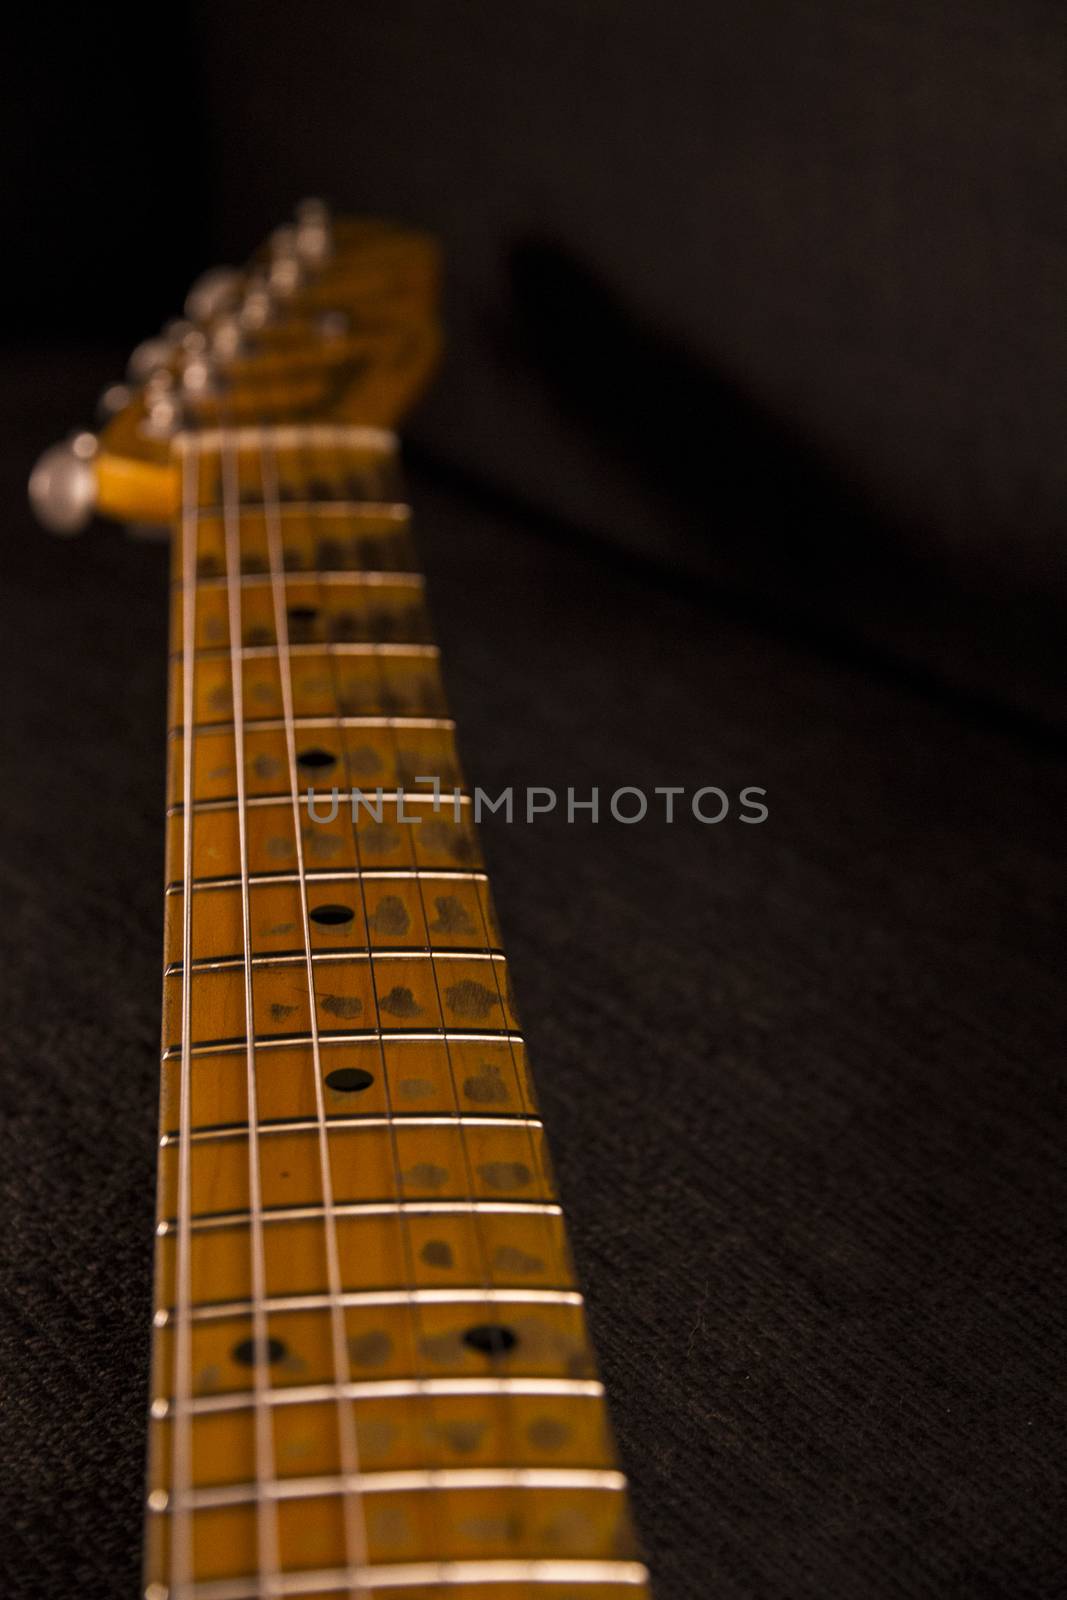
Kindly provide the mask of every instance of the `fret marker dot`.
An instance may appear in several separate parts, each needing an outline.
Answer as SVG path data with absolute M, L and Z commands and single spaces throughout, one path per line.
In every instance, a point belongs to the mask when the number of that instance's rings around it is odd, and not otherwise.
M 298 765 L 308 770 L 322 770 L 336 765 L 337 757 L 331 753 L 318 747 L 313 748 L 299 752 L 297 758 Z
M 323 904 L 310 909 L 309 916 L 316 923 L 323 926 L 340 926 L 352 922 L 355 914 L 352 908 L 338 904 Z
M 352 1067 L 335 1069 L 326 1075 L 325 1082 L 329 1088 L 342 1093 L 350 1093 L 362 1091 L 369 1087 L 374 1081 L 373 1075 L 363 1069 Z
M 463 1336 L 463 1342 L 470 1348 L 482 1354 L 491 1356 L 507 1354 L 518 1344 L 518 1337 L 511 1328 L 500 1324 L 478 1324 L 467 1329 Z
M 240 1364 L 246 1366 L 254 1366 L 258 1358 L 256 1340 L 247 1339 L 236 1344 L 231 1353 L 233 1359 Z M 288 1346 L 283 1342 L 274 1338 L 268 1338 L 265 1342 L 265 1357 L 267 1364 L 272 1365 L 283 1360 L 288 1354 Z

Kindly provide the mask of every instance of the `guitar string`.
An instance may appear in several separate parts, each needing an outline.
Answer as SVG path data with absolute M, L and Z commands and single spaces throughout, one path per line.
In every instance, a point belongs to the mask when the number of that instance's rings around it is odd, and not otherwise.
M 502 964 L 493 959 L 489 929 L 483 898 L 476 885 L 473 891 L 483 943 L 482 949 L 496 992 L 502 1022 L 508 1034 L 507 1044 L 520 1107 L 525 1098 L 518 1071 L 500 971 Z M 489 1295 L 494 1285 L 486 1233 L 488 1225 L 481 1213 L 474 1213 L 471 1222 L 481 1266 L 481 1286 L 486 1296 L 487 1321 L 490 1327 L 497 1327 L 499 1314 Z M 513 1397 L 505 1394 L 498 1409 L 506 1423 L 507 1453 L 514 1459 L 518 1453 L 517 1405 Z M 464 1118 L 451 1040 L 446 1035 L 444 1041 L 452 1099 L 457 1117 Z M 459 1121 L 459 1135 L 466 1171 L 469 1197 L 475 1199 L 475 1175 L 464 1120 Z M 380 649 L 372 646 L 372 657 L 378 674 L 382 709 L 386 706 L 387 677 Z M 424 881 L 419 877 L 415 881 L 428 941 L 432 935 Z M 527 1124 L 524 1131 L 529 1151 L 531 1173 L 539 1173 L 540 1165 L 533 1129 Z M 546 1261 L 551 1262 L 558 1253 L 548 1217 L 539 1218 L 547 1246 Z M 445 1019 L 442 990 L 436 960 L 430 957 L 442 1025 Z M 400 745 L 395 724 L 390 722 L 389 733 L 394 749 L 398 784 L 401 778 L 399 759 Z M 450 805 L 442 789 L 442 807 Z M 438 780 L 443 784 L 444 773 L 437 773 Z M 453 734 L 453 754 L 457 753 Z M 480 886 L 488 892 L 488 884 Z
M 400 1146 L 396 1124 L 392 1079 L 386 1052 L 376 966 L 371 939 L 371 922 L 366 893 L 362 848 L 356 818 L 350 813 L 350 829 L 357 871 L 357 878 L 375 1016 L 375 1034 L 396 1191 L 399 1197 L 404 1191 Z M 414 1357 L 412 1377 L 419 1390 L 408 1415 L 426 1415 L 434 1432 L 438 1431 L 438 1414 L 434 1395 L 427 1387 L 429 1375 L 423 1366 L 427 1335 L 421 1304 L 412 1296 L 406 1301 Z M 404 1275 L 408 1285 L 416 1284 L 415 1254 L 411 1218 L 406 1212 L 400 1214 L 397 1231 L 404 1260 Z M 329 662 L 334 703 L 338 718 L 336 726 L 340 753 L 347 763 L 347 749 L 339 717 L 342 697 L 335 659 L 327 642 L 326 656 Z M 310 485 L 318 480 L 318 462 L 312 446 L 306 446 L 298 453 Z M 326 597 L 322 584 L 316 583 L 317 608 L 320 615 L 327 616 Z M 310 539 L 316 538 L 317 528 L 313 511 L 304 517 Z M 434 1507 L 420 1505 L 420 1515 L 426 1510 L 433 1517 Z
M 458 1121 L 458 1141 L 466 1179 L 467 1199 L 476 1199 L 475 1168 L 464 1118 L 451 1042 L 446 1034 L 443 1040 L 451 1099 Z M 492 1278 L 486 1236 L 486 1223 L 481 1213 L 473 1212 L 464 1225 L 470 1228 L 479 1265 L 480 1287 L 485 1297 L 486 1323 L 492 1327 L 498 1326 L 496 1308 L 491 1298 Z M 430 919 L 422 880 L 416 877 L 415 886 L 426 941 L 427 961 L 430 968 L 442 1030 L 445 1026 L 444 999 L 433 950 Z M 388 683 L 380 650 L 373 645 L 371 657 L 377 678 L 379 702 L 383 715 L 388 711 Z M 391 719 L 387 724 L 387 738 L 392 750 L 397 786 L 406 776 L 402 769 L 402 751 L 395 724 Z M 507 1437 L 514 1455 L 514 1401 L 504 1395 L 499 1407 L 493 1408 L 508 1420 Z M 486 1352 L 491 1370 L 496 1367 L 498 1356 L 507 1352 Z M 502 1020 L 506 1021 L 506 1014 L 497 984 Z M 412 833 L 412 863 L 417 865 Z
M 176 1597 L 184 1594 L 192 1575 L 188 1496 L 191 1485 L 191 1410 L 192 1391 L 191 1352 L 191 987 L 194 823 L 193 792 L 193 725 L 195 709 L 196 634 L 199 455 L 186 438 L 182 462 L 182 560 L 184 580 L 182 600 L 182 720 L 183 862 L 181 1048 L 179 1091 L 179 1147 L 177 1197 L 176 1303 L 171 1451 L 170 1587 Z
M 451 1099 L 458 1121 L 458 1137 L 466 1176 L 467 1198 L 475 1200 L 474 1167 L 467 1138 L 451 1044 L 446 1034 L 443 1040 Z M 388 712 L 388 682 L 379 646 L 372 641 L 371 657 L 378 683 L 378 702 L 383 715 L 387 715 L 386 736 L 391 749 L 397 786 L 401 784 L 405 776 L 402 770 L 402 751 L 395 724 Z M 444 1001 L 434 956 L 430 920 L 421 878 L 415 878 L 415 885 L 426 941 L 426 957 L 433 979 L 434 991 L 442 1028 L 445 1024 Z M 472 1213 L 471 1224 L 480 1265 L 481 1285 L 487 1293 L 491 1283 L 484 1224 L 479 1213 Z M 412 865 L 417 866 L 416 851 L 412 848 Z
M 264 430 L 259 441 L 260 471 L 275 626 L 276 654 L 283 707 L 307 977 L 311 1043 L 314 1073 L 318 1147 L 324 1218 L 324 1233 L 330 1312 L 332 1358 L 338 1391 L 337 1406 L 338 1441 L 342 1475 L 349 1485 L 361 1470 L 353 1404 L 342 1394 L 349 1372 L 345 1311 L 341 1299 L 343 1288 L 323 1081 L 315 978 L 296 759 L 292 677 L 289 643 L 277 467 Z M 352 1576 L 349 1588 L 353 1600 L 366 1593 L 360 1574 L 369 1559 L 366 1524 L 361 1495 L 346 1487 L 341 1497 L 348 1571 Z
M 258 1101 L 256 1069 L 254 999 L 251 960 L 251 922 L 243 712 L 241 557 L 240 490 L 236 445 L 226 429 L 221 430 L 220 453 L 233 708 L 238 834 L 241 875 L 241 901 L 244 977 L 252 1308 L 252 1367 L 254 1387 L 254 1437 L 257 1493 L 256 1512 L 258 1565 L 269 1595 L 279 1592 L 280 1558 L 276 1502 L 263 1490 L 275 1477 L 272 1415 L 265 1400 L 271 1351 L 264 1301 L 266 1297 L 266 1269 L 263 1230 Z

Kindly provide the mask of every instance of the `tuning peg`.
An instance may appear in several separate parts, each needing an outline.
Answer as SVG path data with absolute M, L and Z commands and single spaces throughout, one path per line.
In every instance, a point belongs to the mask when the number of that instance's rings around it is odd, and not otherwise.
M 271 317 L 274 308 L 269 286 L 265 278 L 257 277 L 250 281 L 237 314 L 240 328 L 253 331 L 264 327 Z
M 132 396 L 130 386 L 121 382 L 116 382 L 107 386 L 100 395 L 96 404 L 96 421 L 101 428 L 116 415 L 130 404 Z
M 308 198 L 299 203 L 296 209 L 295 246 L 296 253 L 303 262 L 311 266 L 318 266 L 330 255 L 332 247 L 332 224 L 328 205 L 322 199 Z
M 303 276 L 302 264 L 297 249 L 297 228 L 287 225 L 276 229 L 270 238 L 271 260 L 268 272 L 268 281 L 272 292 L 285 296 L 293 293 L 299 286 Z
M 181 377 L 182 388 L 186 395 L 193 399 L 202 398 L 215 392 L 218 388 L 217 375 L 212 361 L 206 355 L 193 355 L 184 364 Z
M 227 314 L 220 317 L 212 327 L 209 340 L 211 355 L 223 362 L 232 361 L 241 351 L 243 344 L 243 332 L 239 315 Z
M 180 397 L 176 392 L 174 376 L 169 369 L 164 368 L 155 372 L 144 387 L 143 396 L 144 416 L 140 425 L 142 431 L 148 438 L 163 439 L 171 437 L 182 424 L 182 407 Z
M 68 536 L 80 533 L 91 519 L 97 500 L 96 477 L 92 463 L 97 451 L 97 439 L 90 432 L 81 432 L 45 451 L 32 470 L 28 487 L 30 503 L 38 519 L 47 530 L 57 535 Z
M 235 269 L 224 265 L 208 270 L 195 281 L 186 298 L 184 309 L 188 318 L 197 323 L 205 323 L 211 321 L 224 312 L 231 310 L 239 299 L 242 280 L 242 274 Z
M 162 336 L 157 336 L 145 340 L 134 348 L 130 356 L 127 365 L 127 374 L 132 383 L 139 385 L 144 383 L 156 372 L 167 365 L 172 355 L 172 346 L 170 340 Z

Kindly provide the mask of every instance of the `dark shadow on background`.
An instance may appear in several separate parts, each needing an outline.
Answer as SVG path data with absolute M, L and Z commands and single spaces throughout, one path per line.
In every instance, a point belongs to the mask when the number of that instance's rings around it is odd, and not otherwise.
M 509 313 L 493 330 L 499 361 L 514 371 L 514 382 L 543 385 L 570 426 L 585 433 L 659 500 L 668 538 L 651 528 L 641 551 L 612 539 L 609 529 L 556 524 L 555 535 L 572 541 L 577 534 L 615 562 L 640 570 L 646 580 L 697 593 L 712 613 L 761 627 L 840 663 L 950 704 L 978 724 L 1064 744 L 1065 672 L 1062 617 L 1033 595 L 984 592 L 965 569 L 950 570 L 922 558 L 923 530 L 896 525 L 841 469 L 826 462 L 808 440 L 678 341 L 638 322 L 602 282 L 557 244 L 533 239 L 519 242 L 508 257 Z M 535 520 L 539 532 L 553 531 L 542 508 L 415 450 L 425 464 L 514 517 Z M 679 563 L 679 533 L 692 559 Z
M 893 538 L 874 511 L 841 476 L 820 462 L 803 440 L 746 394 L 742 387 L 663 333 L 641 325 L 603 283 L 558 245 L 530 240 L 515 246 L 509 261 L 515 323 L 521 349 L 571 421 L 642 474 L 662 500 L 673 522 L 693 529 L 717 566 L 770 579 L 779 574 L 791 585 L 841 587 L 845 576 L 891 567 Z

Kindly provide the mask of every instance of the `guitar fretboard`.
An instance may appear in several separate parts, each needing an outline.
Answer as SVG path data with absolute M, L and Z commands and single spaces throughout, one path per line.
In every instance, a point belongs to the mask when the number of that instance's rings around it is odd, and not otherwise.
M 146 1592 L 149 1600 L 237 1600 L 260 1595 L 390 1595 L 395 1600 L 616 1600 L 645 1593 L 550 1173 L 498 930 L 448 719 L 390 435 L 355 428 L 293 427 L 192 434 L 179 441 L 184 501 L 173 544 L 172 654 L 160 1165 Z

